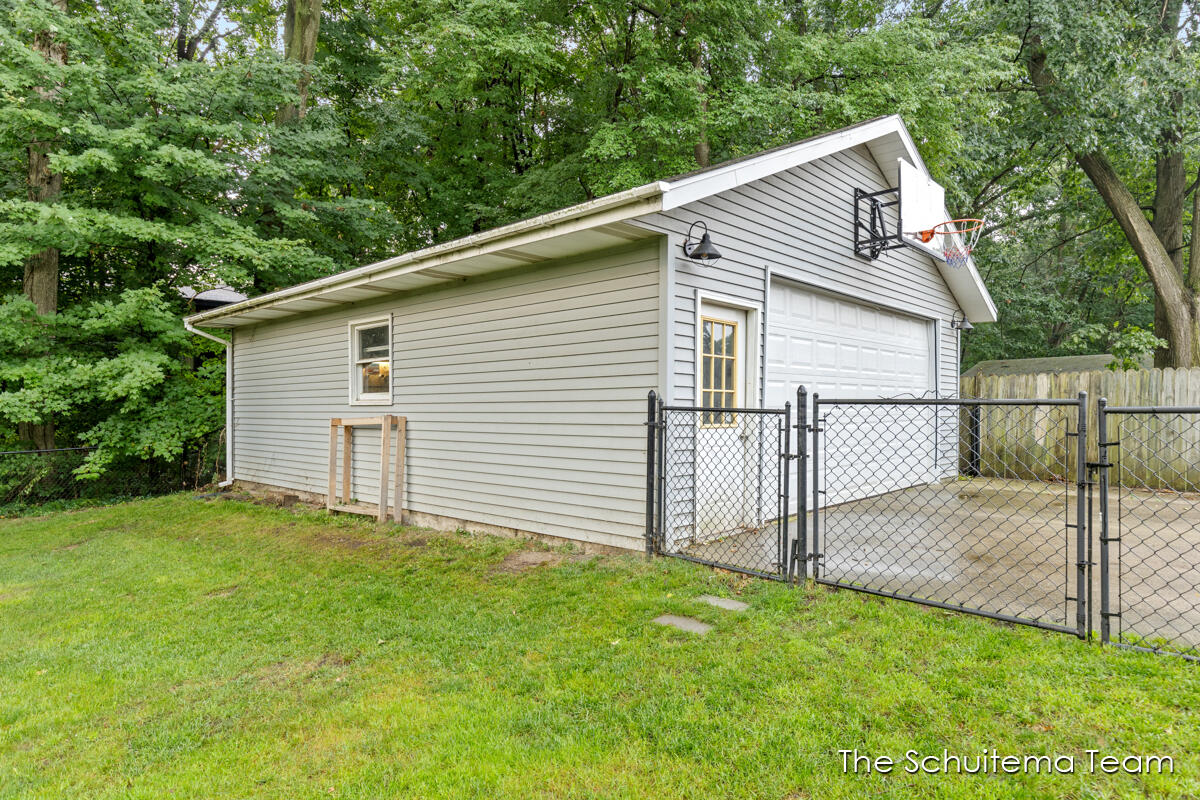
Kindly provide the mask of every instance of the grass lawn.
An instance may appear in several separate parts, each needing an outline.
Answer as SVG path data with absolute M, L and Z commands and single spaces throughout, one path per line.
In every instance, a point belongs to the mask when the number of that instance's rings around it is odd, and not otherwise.
M 180 496 L 0 523 L 0 798 L 326 797 L 513 798 L 1195 797 L 1200 790 L 1200 666 L 1169 658 L 1089 647 L 1070 637 L 823 588 L 796 589 L 719 573 L 675 560 L 630 557 L 563 558 L 524 571 L 507 567 L 527 544 L 489 537 L 376 527 L 369 520 Z M 1074 775 L 1013 775 L 843 774 L 840 748 L 901 758 L 905 751 L 1075 755 Z M 1085 749 L 1116 755 L 1170 755 L 1174 775 L 1088 774 Z M 695 616 L 716 626 L 703 638 L 654 625 L 649 620 L 665 612 Z M 740 598 L 752 607 L 740 614 L 698 604 L 702 592 Z

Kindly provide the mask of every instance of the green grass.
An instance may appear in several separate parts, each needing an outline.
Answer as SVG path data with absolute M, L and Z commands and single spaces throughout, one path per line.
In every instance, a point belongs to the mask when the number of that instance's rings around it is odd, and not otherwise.
M 647 798 L 1186 797 L 1200 793 L 1200 667 L 1170 658 L 1090 647 L 1070 637 L 824 588 L 799 589 L 726 575 L 682 562 L 625 557 L 572 559 L 514 574 L 496 569 L 506 555 L 529 545 L 488 537 L 376 528 L 367 520 L 180 496 L 0 523 L 0 798 L 621 797 Z M 1073 774 L 1069 775 L 846 775 L 835 750 L 854 747 L 873 756 L 924 752 L 1082 755 L 1084 750 L 1174 757 L 1174 775 Z M 705 639 L 650 624 L 664 611 L 695 616 L 716 625 Z M 704 592 L 739 597 L 753 607 L 741 615 L 695 603 Z

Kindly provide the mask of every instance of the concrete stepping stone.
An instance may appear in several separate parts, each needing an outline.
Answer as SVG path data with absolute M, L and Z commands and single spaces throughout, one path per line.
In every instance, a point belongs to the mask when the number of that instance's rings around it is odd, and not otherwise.
M 709 595 L 701 595 L 697 599 L 702 602 L 721 609 L 740 612 L 749 609 L 749 605 L 742 602 L 727 598 Z
M 653 622 L 664 626 L 673 627 L 680 630 L 701 635 L 707 634 L 712 628 L 712 626 L 699 620 L 693 618 L 669 614 L 663 614 L 653 620 Z

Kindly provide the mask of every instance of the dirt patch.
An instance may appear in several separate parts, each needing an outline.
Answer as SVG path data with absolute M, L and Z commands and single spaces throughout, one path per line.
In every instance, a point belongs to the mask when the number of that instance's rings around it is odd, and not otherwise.
M 316 661 L 316 668 L 331 666 L 346 666 L 353 662 L 354 657 L 338 653 L 326 652 Z
M 73 551 L 92 539 L 88 538 L 56 548 L 57 551 Z
M 239 587 L 237 584 L 213 590 L 205 594 L 205 597 L 214 598 L 222 598 L 231 596 L 238 591 Z
M 585 554 L 571 554 L 547 551 L 525 550 L 510 552 L 492 571 L 499 573 L 514 574 L 523 573 L 541 566 L 555 566 L 565 562 L 578 562 L 588 560 L 592 557 Z
M 326 652 L 316 659 L 294 660 L 273 662 L 256 671 L 259 682 L 272 686 L 279 687 L 301 682 L 314 680 L 322 670 L 328 670 L 335 675 L 335 682 L 341 682 L 345 677 L 344 669 L 354 661 L 354 656 L 331 652 Z
M 321 532 L 311 537 L 321 544 L 352 552 L 357 551 L 365 547 L 381 544 L 381 540 L 350 535 L 332 534 Z
M 4 603 L 17 600 L 22 599 L 32 594 L 32 589 L 29 587 L 18 587 L 7 591 L 0 591 L 0 603 Z

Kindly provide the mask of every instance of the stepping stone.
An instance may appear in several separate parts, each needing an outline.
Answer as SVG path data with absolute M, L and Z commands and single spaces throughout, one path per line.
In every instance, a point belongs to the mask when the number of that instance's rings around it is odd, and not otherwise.
M 673 627 L 683 631 L 704 635 L 708 633 L 712 628 L 712 626 L 694 618 L 686 617 L 670 614 L 663 614 L 652 621 L 658 624 Z
M 740 601 L 709 595 L 701 595 L 697 599 L 712 606 L 727 610 L 740 612 L 748 609 L 749 605 Z

